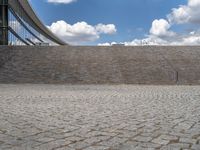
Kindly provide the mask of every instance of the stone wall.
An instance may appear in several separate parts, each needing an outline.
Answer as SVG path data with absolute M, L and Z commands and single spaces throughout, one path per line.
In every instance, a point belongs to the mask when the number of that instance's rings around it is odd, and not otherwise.
M 169 46 L 162 47 L 158 46 L 132 47 L 112 46 L 114 47 L 97 47 L 89 46 L 91 47 L 75 46 L 45 47 L 5 47 L 0 47 L 0 83 L 45 83 L 68 84 L 200 84 L 200 47 L 182 47 L 184 46 L 176 47 L 167 47 Z

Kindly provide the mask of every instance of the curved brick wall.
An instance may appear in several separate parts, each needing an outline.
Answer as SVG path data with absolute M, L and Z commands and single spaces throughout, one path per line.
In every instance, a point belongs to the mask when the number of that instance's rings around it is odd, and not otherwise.
M 57 83 L 66 84 L 64 83 L 73 84 L 200 84 L 200 47 L 139 47 L 78 47 L 62 46 L 60 47 L 0 47 L 0 83 Z

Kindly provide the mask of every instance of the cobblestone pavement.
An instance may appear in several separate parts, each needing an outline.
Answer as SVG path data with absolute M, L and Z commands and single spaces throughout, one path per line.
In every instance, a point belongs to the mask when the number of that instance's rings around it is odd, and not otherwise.
M 152 150 L 156 149 L 165 150 L 184 150 L 189 149 L 196 150 L 200 150 L 200 86 L 143 86 L 121 85 L 112 86 L 102 85 L 71 86 L 57 85 L 0 85 L 0 150 L 85 150 Z

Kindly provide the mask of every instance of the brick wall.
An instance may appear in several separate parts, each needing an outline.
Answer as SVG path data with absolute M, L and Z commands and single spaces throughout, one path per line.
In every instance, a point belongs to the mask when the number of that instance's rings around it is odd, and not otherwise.
M 145 47 L 124 47 L 120 46 L 108 47 L 83 47 L 79 46 L 43 47 L 5 47 L 0 47 L 0 83 L 46 83 L 69 84 L 200 84 L 200 47 L 166 47 L 153 46 Z

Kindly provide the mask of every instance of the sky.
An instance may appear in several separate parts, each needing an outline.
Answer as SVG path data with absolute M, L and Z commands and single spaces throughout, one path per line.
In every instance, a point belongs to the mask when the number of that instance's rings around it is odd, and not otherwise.
M 72 45 L 90 45 L 109 46 L 113 44 L 123 44 L 128 46 L 141 45 L 200 45 L 200 0 L 30 0 L 32 6 L 36 13 L 45 25 L 55 34 L 63 40 Z

